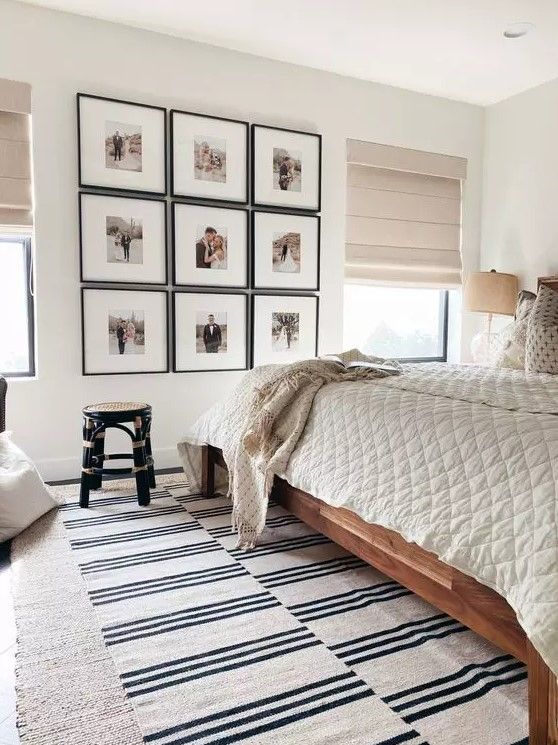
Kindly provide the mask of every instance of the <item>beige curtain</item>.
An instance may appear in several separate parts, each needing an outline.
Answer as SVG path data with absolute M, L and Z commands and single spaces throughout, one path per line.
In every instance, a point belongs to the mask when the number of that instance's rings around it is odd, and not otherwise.
M 375 281 L 438 287 L 454 287 L 461 285 L 461 183 L 466 177 L 466 159 L 359 141 L 349 140 L 347 144 L 347 202 L 345 276 L 353 281 Z
M 32 210 L 32 186 L 30 133 L 31 89 L 28 84 L 8 80 L 0 79 L 0 226 L 19 227 L 31 227 L 33 223 Z

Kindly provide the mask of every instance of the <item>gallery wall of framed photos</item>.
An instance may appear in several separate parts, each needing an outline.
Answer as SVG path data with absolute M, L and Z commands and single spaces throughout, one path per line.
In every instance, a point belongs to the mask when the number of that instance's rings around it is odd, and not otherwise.
M 78 155 L 78 195 L 83 375 L 245 370 L 254 365 L 293 361 L 318 354 L 320 268 L 321 135 L 192 112 L 80 93 L 77 97 Z

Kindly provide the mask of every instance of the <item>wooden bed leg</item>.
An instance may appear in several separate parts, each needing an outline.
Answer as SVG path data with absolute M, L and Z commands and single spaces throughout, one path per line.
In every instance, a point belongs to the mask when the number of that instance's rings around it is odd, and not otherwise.
M 558 678 L 551 673 L 550 674 L 551 677 L 549 691 L 549 742 L 553 745 L 558 745 Z
M 558 687 L 556 678 L 533 646 L 527 641 L 528 667 L 528 694 L 529 716 L 529 745 L 558 745 Z
M 550 690 L 549 697 L 549 738 L 552 745 L 558 745 L 558 678 L 551 674 Z
M 211 446 L 205 445 L 202 451 L 202 493 L 207 497 L 213 497 L 215 492 L 215 465 Z

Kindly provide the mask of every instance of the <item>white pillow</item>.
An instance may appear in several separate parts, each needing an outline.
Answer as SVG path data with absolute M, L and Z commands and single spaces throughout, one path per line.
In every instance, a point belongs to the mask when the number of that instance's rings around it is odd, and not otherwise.
M 498 368 L 525 369 L 525 355 L 528 324 L 528 318 L 524 318 L 520 320 L 511 322 L 495 337 L 491 351 L 490 358 L 490 364 Z
M 491 351 L 490 362 L 493 366 L 501 368 L 525 369 L 526 346 L 529 321 L 537 295 L 523 289 L 518 296 L 514 321 L 505 327 L 502 332 L 495 337 Z
M 10 439 L 9 435 L 3 431 L 0 435 L 0 543 L 12 538 L 21 532 L 37 519 L 57 505 L 55 501 L 51 496 L 32 462 Z

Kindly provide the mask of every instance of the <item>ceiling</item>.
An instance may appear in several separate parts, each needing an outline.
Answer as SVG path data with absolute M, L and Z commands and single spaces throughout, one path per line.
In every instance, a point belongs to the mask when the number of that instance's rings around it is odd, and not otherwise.
M 486 106 L 558 76 L 558 0 L 197 0 L 29 0 L 25 2 L 152 30 L 270 58 Z M 503 38 L 503 31 L 511 22 L 533 22 L 536 28 L 525 37 L 513 40 Z

